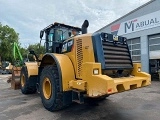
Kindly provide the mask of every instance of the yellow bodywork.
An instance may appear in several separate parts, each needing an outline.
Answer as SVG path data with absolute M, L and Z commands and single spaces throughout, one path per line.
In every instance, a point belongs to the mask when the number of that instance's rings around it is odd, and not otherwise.
M 26 68 L 27 66 L 28 73 L 28 77 L 32 76 L 33 75 L 38 75 L 38 66 L 37 62 L 25 62 Z
M 133 65 L 133 69 L 130 76 L 128 77 L 112 78 L 106 75 L 103 75 L 102 72 L 101 63 L 97 63 L 95 62 L 95 58 L 93 50 L 92 39 L 91 34 L 86 34 L 88 35 L 80 35 L 76 37 L 69 39 L 74 41 L 73 46 L 71 51 L 63 54 L 59 54 L 51 53 L 48 56 L 48 57 L 44 55 L 45 59 L 45 64 L 51 64 L 49 65 L 57 64 L 60 71 L 60 73 L 62 84 L 63 91 L 77 90 L 81 91 L 85 91 L 88 96 L 91 97 L 98 97 L 103 95 L 112 94 L 119 92 L 123 92 L 124 91 L 141 87 L 151 84 L 151 79 L 149 74 L 140 71 L 141 67 L 141 63 L 136 63 Z M 28 76 L 34 75 L 38 75 L 38 65 L 35 61 L 35 63 L 26 63 L 26 64 L 28 71 Z M 98 74 L 94 74 L 94 70 L 98 70 Z M 77 45 L 80 44 L 80 46 Z
M 53 54 L 56 58 L 60 67 L 61 71 L 61 75 L 62 79 L 61 77 L 62 81 L 63 91 L 66 91 L 71 90 L 69 86 L 69 81 L 74 80 L 75 80 L 75 75 L 73 66 L 71 62 L 71 61 L 67 55 L 59 54 Z
M 82 91 L 86 91 L 88 96 L 91 97 L 97 97 L 108 94 L 113 94 L 118 92 L 122 92 L 128 90 L 137 88 L 149 85 L 150 83 L 151 85 L 151 79 L 149 74 L 139 71 L 137 70 L 141 69 L 141 65 L 140 63 L 136 63 L 133 65 L 133 69 L 131 75 L 128 77 L 112 78 L 106 75 L 103 75 L 101 71 L 102 70 L 101 65 L 101 63 L 95 63 L 92 40 L 91 34 L 86 34 L 88 35 L 81 35 L 79 36 L 74 38 L 74 45 L 72 51 L 66 54 L 71 60 L 75 69 L 76 76 L 76 80 L 70 80 L 69 82 L 69 86 L 70 88 Z M 94 75 L 93 72 L 95 69 L 99 71 L 98 75 Z M 79 48 L 76 47 L 80 47 L 76 45 L 79 44 L 83 47 Z M 64 87 L 67 84 L 63 84 Z M 79 60 L 80 58 L 80 62 Z
M 62 81 L 63 91 L 67 91 L 70 90 L 69 83 L 69 81 L 74 80 L 75 80 L 75 76 L 73 75 L 75 75 L 73 66 L 68 56 L 63 54 L 57 54 L 51 53 L 50 56 L 47 57 L 46 56 L 46 61 L 44 62 L 48 61 L 46 62 L 50 62 L 51 59 L 55 59 L 51 57 L 52 56 L 53 56 L 57 59 L 56 60 L 58 63 L 57 63 L 60 68 L 60 73 Z M 38 62 L 26 62 L 25 64 L 27 68 L 28 72 L 28 77 L 33 76 L 39 75 L 38 74 L 38 67 L 39 67 L 37 63 Z M 55 61 L 54 62 L 51 64 L 55 64 Z
M 113 94 L 118 92 L 122 92 L 128 90 L 137 88 L 149 85 L 151 82 L 150 75 L 146 73 L 142 72 L 138 72 L 138 68 L 140 68 L 140 64 L 138 63 L 134 64 L 134 70 L 132 71 L 132 75 L 128 77 L 112 78 L 106 75 L 102 75 L 101 72 L 101 64 L 99 63 L 93 63 L 89 62 L 83 64 L 83 80 L 79 81 L 71 81 L 70 86 L 75 89 L 84 90 L 86 90 L 89 97 L 96 97 L 101 96 L 107 94 Z M 99 70 L 99 74 L 98 75 L 94 75 L 93 72 L 94 69 L 98 69 Z
M 67 55 L 70 59 L 71 60 L 75 70 L 75 75 L 77 79 L 81 79 L 82 78 L 82 74 L 83 70 L 82 72 L 83 67 L 82 64 L 86 62 L 95 62 L 94 57 L 92 42 L 91 34 L 88 34 L 86 35 L 75 36 L 74 39 L 74 44 L 71 52 L 67 53 L 64 54 Z M 77 45 L 82 45 L 82 47 L 80 47 Z

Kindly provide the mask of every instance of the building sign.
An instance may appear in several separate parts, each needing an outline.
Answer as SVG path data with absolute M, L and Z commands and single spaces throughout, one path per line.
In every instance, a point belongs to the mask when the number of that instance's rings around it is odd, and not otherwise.
M 156 11 L 156 12 L 151 13 L 137 18 L 123 22 L 122 23 L 111 26 L 111 30 L 112 34 L 121 35 L 127 34 L 130 33 L 139 31 L 152 28 L 155 27 L 156 27 L 160 26 L 160 11 Z

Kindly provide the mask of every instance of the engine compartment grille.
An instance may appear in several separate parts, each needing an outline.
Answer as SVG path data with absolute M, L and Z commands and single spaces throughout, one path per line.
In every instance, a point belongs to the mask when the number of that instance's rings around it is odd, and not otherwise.
M 132 61 L 130 55 L 130 54 L 127 43 L 126 42 L 124 39 L 124 37 L 118 37 L 115 41 L 114 39 L 114 35 L 108 34 L 107 33 L 107 38 L 103 39 L 102 42 L 102 46 L 104 55 L 105 63 L 105 69 L 129 69 L 133 67 Z
M 76 49 L 76 53 L 77 57 L 76 55 L 77 63 L 77 69 L 78 77 L 81 77 L 82 69 L 83 58 L 82 45 L 82 40 L 77 40 L 76 42 L 77 46 Z

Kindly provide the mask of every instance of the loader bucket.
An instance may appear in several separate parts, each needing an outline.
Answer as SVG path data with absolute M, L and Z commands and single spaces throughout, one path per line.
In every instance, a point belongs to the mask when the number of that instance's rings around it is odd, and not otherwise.
M 15 89 L 20 89 L 20 79 L 21 67 L 17 67 L 15 65 L 12 69 L 12 74 L 11 87 L 12 89 L 17 90 Z

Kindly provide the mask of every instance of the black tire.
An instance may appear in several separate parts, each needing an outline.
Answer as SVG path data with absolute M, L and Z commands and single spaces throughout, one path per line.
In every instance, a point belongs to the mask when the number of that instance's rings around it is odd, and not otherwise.
M 94 99 L 96 101 L 101 101 L 106 100 L 107 97 L 109 97 L 109 95 L 104 95 L 106 96 L 102 96 Z
M 43 105 L 47 110 L 52 111 L 56 111 L 61 109 L 64 108 L 63 101 L 63 92 L 61 90 L 62 87 L 59 76 L 60 72 L 59 74 L 58 70 L 56 66 L 46 66 L 42 71 L 40 78 L 40 94 L 42 101 Z M 49 90 L 48 94 L 47 95 L 47 90 L 46 88 L 50 89 Z M 49 83 L 49 87 L 47 86 Z
M 107 97 L 109 97 L 109 95 L 104 95 L 106 96 L 103 96 L 95 98 L 85 98 L 85 103 L 90 104 L 92 104 L 100 102 L 106 100 Z
M 29 77 L 28 79 L 28 71 L 26 66 L 23 66 L 21 70 L 20 80 L 20 84 L 21 92 L 24 94 L 31 94 L 36 93 L 36 79 L 33 77 Z

